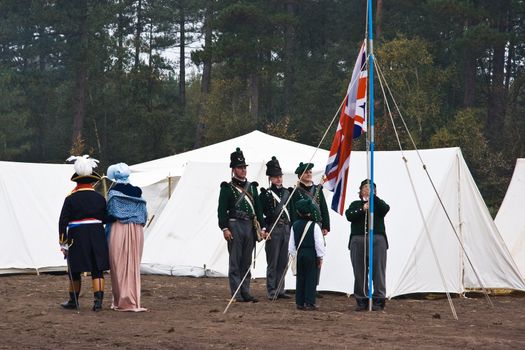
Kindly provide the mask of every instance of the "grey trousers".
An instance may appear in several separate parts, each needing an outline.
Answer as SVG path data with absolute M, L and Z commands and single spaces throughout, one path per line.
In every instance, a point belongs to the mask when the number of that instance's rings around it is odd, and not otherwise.
M 369 262 L 368 245 L 368 236 L 352 236 L 350 246 L 350 255 L 355 279 L 354 286 L 354 295 L 358 303 L 365 302 L 368 297 L 368 268 Z M 373 292 L 372 297 L 378 301 L 384 300 L 386 296 L 385 275 L 387 255 L 387 241 L 384 235 L 374 234 L 373 269 L 372 275 L 373 285 Z
M 232 240 L 228 241 L 229 263 L 229 270 L 228 275 L 231 294 L 233 296 L 246 272 L 250 270 L 250 266 L 252 259 L 252 254 L 255 244 L 255 238 L 251 220 L 230 219 L 229 224 L 229 228 L 233 236 Z M 236 297 L 237 299 L 250 297 L 250 286 L 251 272 L 248 272 L 247 276 L 242 285 Z
M 265 248 L 267 263 L 266 279 L 267 289 L 267 294 L 269 298 L 273 298 L 276 295 L 284 294 L 284 280 L 281 281 L 288 262 L 288 245 L 290 237 L 290 225 L 280 224 L 276 224 L 271 234 L 271 239 L 266 241 Z M 279 289 L 279 282 L 281 282 L 281 285 Z

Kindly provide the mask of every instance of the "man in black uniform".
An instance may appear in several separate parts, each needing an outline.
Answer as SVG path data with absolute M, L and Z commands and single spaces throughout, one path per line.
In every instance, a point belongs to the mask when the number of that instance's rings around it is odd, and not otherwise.
M 271 186 L 266 190 L 262 187 L 260 196 L 263 213 L 265 217 L 265 226 L 268 231 L 273 227 L 273 231 L 266 238 L 265 248 L 267 261 L 267 273 L 266 277 L 267 291 L 268 298 L 272 300 L 277 297 L 286 299 L 291 298 L 284 291 L 284 280 L 282 281 L 288 261 L 288 243 L 290 236 L 290 217 L 289 206 L 284 206 L 290 197 L 290 192 L 282 186 L 282 170 L 276 157 L 273 157 L 266 165 L 267 169 L 265 174 L 269 176 Z
M 70 271 L 69 300 L 61 305 L 64 309 L 75 309 L 80 292 L 82 272 L 91 272 L 94 297 L 93 311 L 101 311 L 104 292 L 104 279 L 103 272 L 109 269 L 109 261 L 108 248 L 103 224 L 106 220 L 106 199 L 94 190 L 93 184 L 102 178 L 93 169 L 98 161 L 87 156 L 82 157 L 70 157 L 68 161 L 75 160 L 75 173 L 70 179 L 78 184 L 65 200 L 61 212 L 59 222 L 59 239 L 62 251 L 68 262 L 68 267 Z
M 263 218 L 258 196 L 257 183 L 246 180 L 247 166 L 242 151 L 238 148 L 231 155 L 230 169 L 232 167 L 232 181 L 221 183 L 218 207 L 218 222 L 228 246 L 229 258 L 229 269 L 228 273 L 231 295 L 234 295 L 244 276 L 248 272 L 247 276 L 240 288 L 240 295 L 235 295 L 236 301 L 247 302 L 255 302 L 259 301 L 250 294 L 250 281 L 251 277 L 250 268 L 252 254 L 258 235 L 257 230 L 263 222 Z M 264 227 L 261 232 L 264 236 Z

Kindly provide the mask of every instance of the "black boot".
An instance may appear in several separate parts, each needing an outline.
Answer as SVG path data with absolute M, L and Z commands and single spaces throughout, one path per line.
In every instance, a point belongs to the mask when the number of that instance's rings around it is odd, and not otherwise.
M 384 310 L 385 306 L 385 299 L 381 298 L 374 298 L 373 301 L 372 310 L 375 311 L 380 311 Z
M 368 309 L 368 299 L 362 298 L 356 298 L 356 306 L 355 311 L 364 311 Z
M 95 311 L 99 311 L 102 309 L 102 305 L 104 293 L 103 291 L 96 291 L 98 292 L 94 292 L 94 304 L 92 310 Z
M 69 300 L 65 302 L 60 304 L 61 306 L 62 307 L 66 309 L 76 309 L 75 296 L 78 303 L 78 301 L 79 293 L 69 292 Z

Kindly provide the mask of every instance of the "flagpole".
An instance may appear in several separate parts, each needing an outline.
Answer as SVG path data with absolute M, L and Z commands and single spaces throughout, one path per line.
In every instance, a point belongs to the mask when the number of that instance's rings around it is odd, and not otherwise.
M 368 134 L 370 138 L 370 165 L 369 202 L 369 263 L 368 286 L 369 310 L 370 312 L 372 309 L 372 294 L 373 260 L 374 225 L 374 175 L 374 63 L 373 40 L 372 0 L 368 0 L 368 46 L 369 68 L 369 106 L 370 116 L 369 120 L 370 124 L 370 129 Z

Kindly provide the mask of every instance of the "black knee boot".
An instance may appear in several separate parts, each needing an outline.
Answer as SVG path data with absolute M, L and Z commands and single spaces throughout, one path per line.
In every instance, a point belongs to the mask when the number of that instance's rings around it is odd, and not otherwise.
M 102 307 L 104 292 L 102 291 L 96 291 L 98 292 L 94 292 L 94 304 L 92 310 L 95 311 L 99 311 L 103 308 Z
M 103 289 L 104 291 L 104 277 L 103 279 L 101 270 L 96 272 L 92 272 L 93 279 L 92 280 L 94 296 L 94 304 L 92 310 L 95 311 L 100 311 L 102 308 L 103 298 L 104 294 Z
M 75 298 L 78 304 L 79 293 L 71 292 L 69 292 L 69 300 L 65 302 L 60 304 L 61 306 L 62 307 L 66 309 L 76 309 L 76 305 Z
M 72 282 L 70 280 L 69 285 L 69 300 L 65 302 L 60 304 L 62 308 L 69 309 L 76 309 L 79 298 L 80 293 L 81 281 L 77 280 Z

